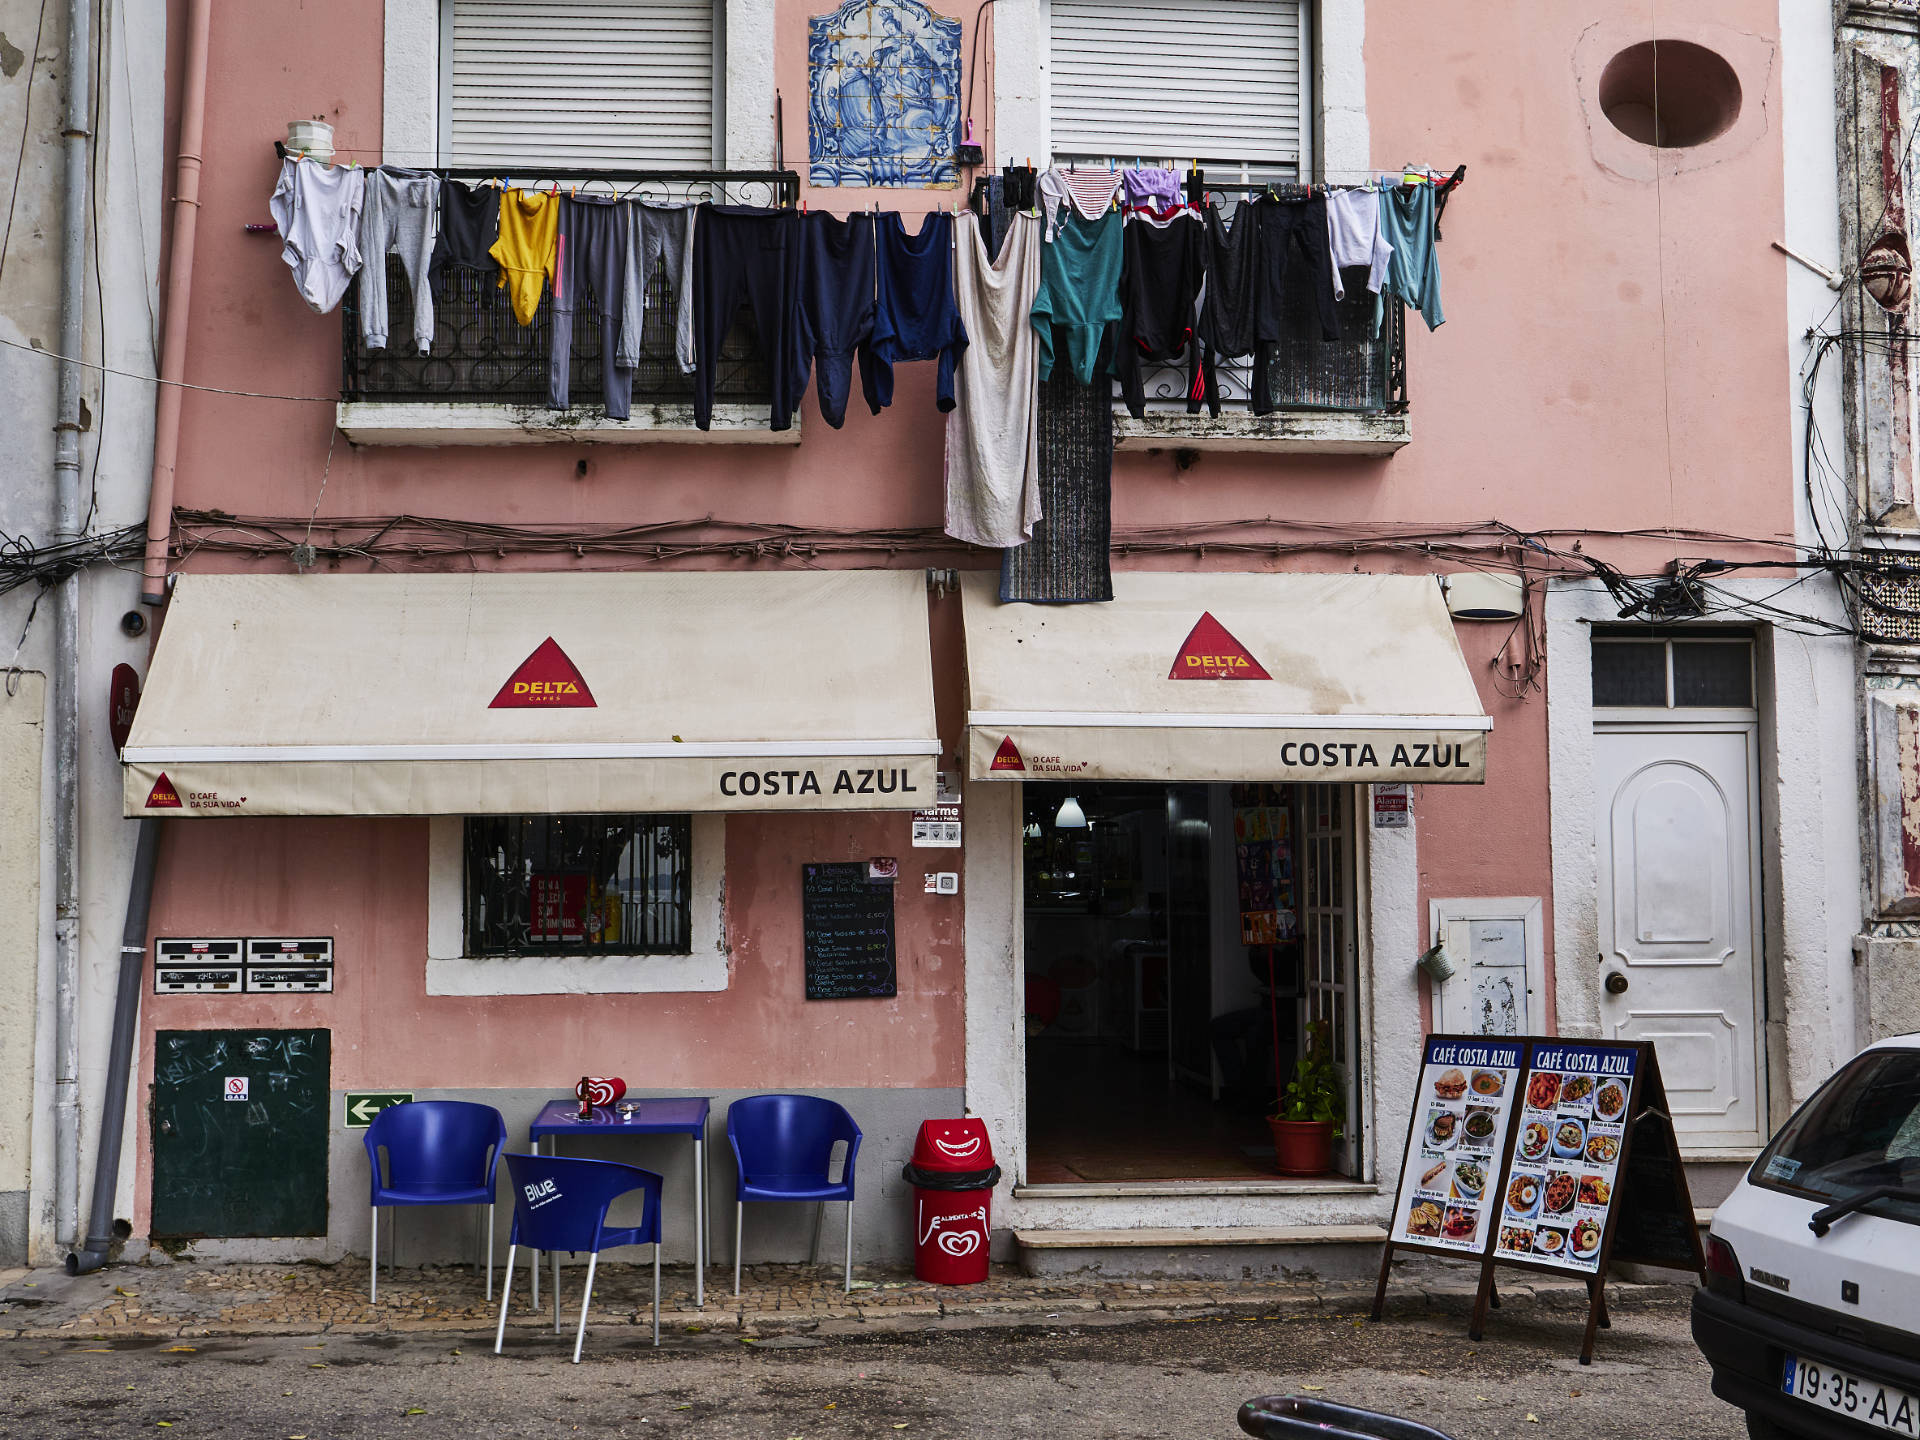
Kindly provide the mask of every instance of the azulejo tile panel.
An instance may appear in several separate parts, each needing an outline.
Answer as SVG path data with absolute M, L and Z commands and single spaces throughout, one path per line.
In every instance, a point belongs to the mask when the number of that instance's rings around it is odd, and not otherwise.
M 810 182 L 817 186 L 950 187 L 957 183 L 954 155 L 958 139 L 961 21 L 937 14 L 916 0 L 847 0 L 835 12 L 809 18 L 810 129 Z

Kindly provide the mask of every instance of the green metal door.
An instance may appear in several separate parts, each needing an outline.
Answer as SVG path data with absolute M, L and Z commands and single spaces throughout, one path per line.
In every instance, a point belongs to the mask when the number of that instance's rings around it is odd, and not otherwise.
M 150 1108 L 154 1159 L 151 1234 L 166 1238 L 320 1236 L 326 1234 L 330 1077 L 330 1031 L 302 1030 L 162 1030 L 155 1035 L 155 1066 Z

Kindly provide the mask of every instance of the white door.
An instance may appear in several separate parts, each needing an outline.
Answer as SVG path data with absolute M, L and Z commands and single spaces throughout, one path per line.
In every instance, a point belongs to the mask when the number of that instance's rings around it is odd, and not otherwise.
M 1681 1142 L 1689 1150 L 1751 1147 L 1761 1142 L 1766 1113 L 1758 941 L 1753 724 L 1732 723 L 1686 727 L 1626 726 L 1598 728 L 1595 735 L 1602 1028 L 1609 1038 L 1653 1041 Z

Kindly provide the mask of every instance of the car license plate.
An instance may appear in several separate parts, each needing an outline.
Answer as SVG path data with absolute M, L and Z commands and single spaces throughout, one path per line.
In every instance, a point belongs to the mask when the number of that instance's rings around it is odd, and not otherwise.
M 1920 1437 L 1920 1397 L 1815 1361 L 1800 1359 L 1790 1354 L 1784 1360 L 1782 1388 L 1787 1395 L 1866 1424 L 1908 1437 Z

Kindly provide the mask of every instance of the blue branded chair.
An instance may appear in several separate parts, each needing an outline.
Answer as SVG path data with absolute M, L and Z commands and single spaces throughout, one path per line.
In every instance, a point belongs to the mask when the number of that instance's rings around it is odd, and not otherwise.
M 507 1158 L 515 1204 L 495 1353 L 502 1349 L 517 1247 L 552 1252 L 555 1331 L 560 1333 L 560 1288 L 558 1251 L 590 1253 L 572 1360 L 579 1363 L 599 1252 L 618 1246 L 646 1244 L 653 1246 L 653 1344 L 659 1345 L 661 1204 L 662 1178 L 658 1174 L 626 1164 L 594 1160 L 508 1153 Z M 643 1218 L 638 1226 L 609 1228 L 604 1221 L 613 1200 L 636 1190 L 645 1191 Z M 534 1255 L 529 1275 L 539 1262 Z
M 734 1294 L 740 1294 L 741 1246 L 744 1201 L 818 1202 L 811 1259 L 816 1260 L 825 1201 L 846 1201 L 847 1207 L 844 1289 L 850 1292 L 856 1157 L 863 1135 L 848 1112 L 834 1101 L 806 1095 L 777 1094 L 743 1098 L 729 1105 L 726 1130 L 737 1164 Z M 832 1157 L 838 1144 L 846 1145 L 838 1182 L 830 1179 Z
M 382 1109 L 363 1137 L 371 1168 L 370 1192 L 372 1227 L 370 1299 L 377 1303 L 379 1208 L 432 1205 L 473 1205 L 486 1207 L 487 1216 L 486 1248 L 487 1301 L 491 1300 L 495 1172 L 507 1136 L 500 1112 L 486 1105 L 459 1101 L 411 1101 Z M 397 1243 L 397 1215 L 390 1223 L 393 1233 L 388 1264 L 391 1274 Z M 383 1177 L 381 1151 L 387 1154 Z

